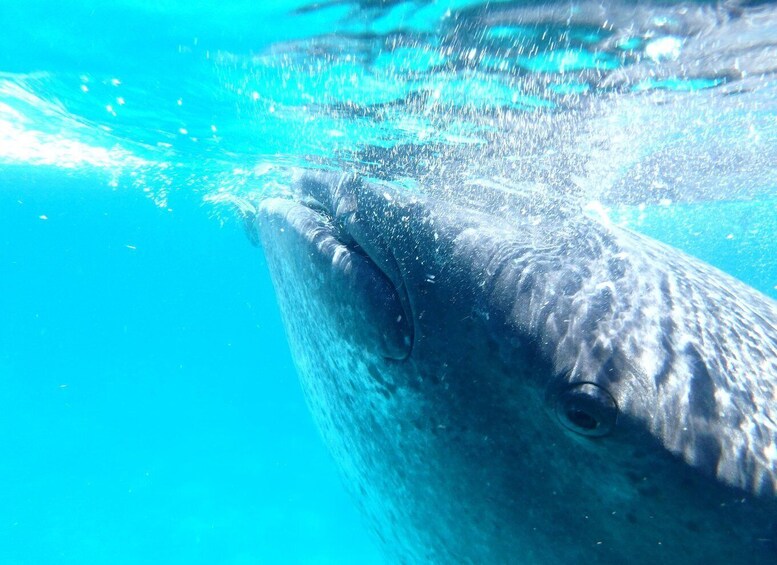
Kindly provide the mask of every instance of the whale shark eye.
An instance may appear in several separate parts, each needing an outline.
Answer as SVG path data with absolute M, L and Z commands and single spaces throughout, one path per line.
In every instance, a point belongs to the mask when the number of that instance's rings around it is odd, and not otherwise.
M 560 423 L 569 430 L 578 434 L 591 437 L 600 437 L 609 434 L 615 426 L 618 410 L 615 400 L 605 388 L 593 383 L 574 383 L 558 395 L 555 407 L 555 413 Z

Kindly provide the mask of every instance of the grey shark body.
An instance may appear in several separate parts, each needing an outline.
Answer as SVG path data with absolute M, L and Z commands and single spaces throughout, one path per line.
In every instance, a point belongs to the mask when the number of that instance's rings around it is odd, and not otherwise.
M 298 179 L 296 199 L 266 199 L 256 218 L 308 404 L 357 501 L 392 559 L 402 562 L 563 564 L 568 563 L 773 563 L 777 561 L 777 310 L 775 302 L 710 266 L 655 241 L 578 214 L 525 213 L 493 214 L 337 174 L 306 175 Z

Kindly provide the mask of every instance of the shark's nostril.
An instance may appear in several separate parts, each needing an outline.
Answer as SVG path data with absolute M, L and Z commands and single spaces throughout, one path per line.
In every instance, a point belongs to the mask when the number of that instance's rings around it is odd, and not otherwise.
M 331 217 L 331 211 L 321 202 L 308 194 L 301 199 L 301 203 L 307 207 L 326 216 Z
M 396 349 L 400 354 L 393 358 L 403 360 L 409 356 L 414 342 L 414 318 L 406 286 L 397 261 L 385 240 L 364 217 L 357 209 L 338 216 L 336 220 L 338 232 L 348 239 L 348 245 L 357 253 L 361 255 L 378 269 L 393 289 L 396 300 L 401 312 L 396 318 L 396 326 L 401 329 L 401 345 Z
M 329 207 L 316 198 L 310 195 L 305 195 L 300 198 L 300 203 L 311 210 L 321 215 L 332 228 L 334 237 L 344 245 L 354 248 L 358 248 L 358 246 L 348 229 L 348 216 L 342 217 L 337 216 Z
M 360 222 L 356 211 L 340 206 L 338 212 L 333 212 L 331 200 L 318 195 L 300 194 L 296 203 L 289 201 L 277 206 L 284 208 L 285 225 L 278 230 L 285 234 L 287 227 L 292 228 L 286 236 L 309 247 L 308 263 L 313 269 L 319 281 L 317 292 L 338 297 L 331 309 L 337 310 L 336 317 L 353 332 L 354 339 L 369 347 L 374 345 L 384 358 L 400 361 L 408 357 L 413 344 L 413 319 L 408 314 L 407 301 L 398 271 L 391 255 L 376 236 Z

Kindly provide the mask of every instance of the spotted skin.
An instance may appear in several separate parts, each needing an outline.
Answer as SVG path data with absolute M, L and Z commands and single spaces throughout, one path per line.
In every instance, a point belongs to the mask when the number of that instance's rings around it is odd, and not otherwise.
M 352 492 L 389 557 L 397 562 L 656 564 L 774 563 L 777 511 L 777 304 L 707 264 L 647 238 L 579 215 L 492 214 L 374 184 L 350 175 L 307 173 L 294 186 L 300 199 L 269 199 L 260 204 L 255 225 L 263 243 L 308 405 Z M 616 413 L 599 436 L 583 433 L 607 413 L 602 398 L 614 403 Z

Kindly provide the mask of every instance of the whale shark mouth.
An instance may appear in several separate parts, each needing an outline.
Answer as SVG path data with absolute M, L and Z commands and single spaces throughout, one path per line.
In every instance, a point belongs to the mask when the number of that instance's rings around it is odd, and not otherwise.
M 360 344 L 374 350 L 388 360 L 402 361 L 410 356 L 413 345 L 414 330 L 407 292 L 395 260 L 379 235 L 364 222 L 353 200 L 346 201 L 328 187 L 319 185 L 315 180 L 303 183 L 297 200 L 274 198 L 263 201 L 258 210 L 263 229 L 275 229 L 290 248 L 288 255 L 305 257 L 309 264 L 309 275 L 320 279 L 316 292 L 333 294 L 336 299 L 318 302 L 337 305 L 336 317 L 344 324 L 344 330 Z M 294 284 L 292 280 L 280 284 Z M 300 254 L 300 245 L 306 252 Z

